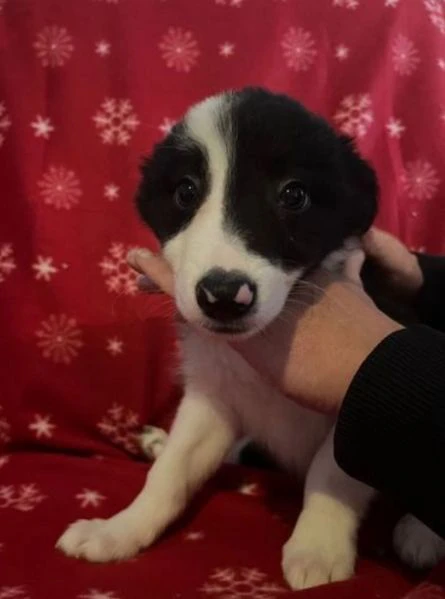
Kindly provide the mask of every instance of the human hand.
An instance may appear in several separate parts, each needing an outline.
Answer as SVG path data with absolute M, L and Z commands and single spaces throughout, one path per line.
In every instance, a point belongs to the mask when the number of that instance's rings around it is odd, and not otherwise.
M 376 228 L 373 228 L 362 238 L 363 248 L 367 256 L 382 269 L 383 269 L 387 284 L 391 289 L 408 298 L 413 298 L 420 289 L 423 283 L 423 275 L 416 256 L 410 252 L 404 244 L 392 235 Z
M 304 281 L 297 284 L 280 315 L 261 333 L 242 341 L 232 341 L 231 345 L 255 368 L 274 385 L 306 407 L 324 412 L 338 412 L 348 388 L 359 367 L 376 346 L 388 335 L 402 327 L 379 311 L 362 289 L 359 272 L 364 259 L 363 251 L 354 251 L 346 262 L 344 272 L 333 273 L 320 269 Z M 168 265 L 161 257 L 144 250 L 135 250 L 129 256 L 129 263 L 149 279 L 140 279 L 140 288 L 153 292 L 153 281 L 163 291 L 171 295 L 174 293 L 174 277 Z

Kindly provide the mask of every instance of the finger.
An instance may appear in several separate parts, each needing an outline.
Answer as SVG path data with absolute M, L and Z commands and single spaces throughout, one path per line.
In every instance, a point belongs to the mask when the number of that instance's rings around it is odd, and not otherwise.
M 357 249 L 350 254 L 345 263 L 344 269 L 344 273 L 347 278 L 357 284 L 361 286 L 362 284 L 360 275 L 366 256 L 364 251 L 360 249 Z
M 152 253 L 146 249 L 135 249 L 130 251 L 127 257 L 128 263 L 138 272 L 144 275 L 164 292 L 170 295 L 174 295 L 174 277 L 171 269 L 167 262 L 161 257 Z
M 137 285 L 139 290 L 146 293 L 163 293 L 163 290 L 152 280 L 146 275 L 140 275 L 137 279 Z

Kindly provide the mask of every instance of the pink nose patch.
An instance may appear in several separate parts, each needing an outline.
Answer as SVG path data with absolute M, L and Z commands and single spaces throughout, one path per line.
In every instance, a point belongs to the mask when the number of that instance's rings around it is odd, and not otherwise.
M 239 289 L 234 299 L 235 302 L 240 304 L 249 305 L 252 303 L 253 299 L 253 293 L 252 291 L 247 284 L 243 284 Z

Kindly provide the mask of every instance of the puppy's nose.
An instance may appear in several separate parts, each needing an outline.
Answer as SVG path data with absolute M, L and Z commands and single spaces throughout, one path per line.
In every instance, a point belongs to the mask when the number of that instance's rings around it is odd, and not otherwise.
M 196 285 L 196 296 L 197 302 L 204 314 L 210 318 L 221 322 L 225 322 L 240 318 L 246 315 L 253 307 L 256 301 L 256 295 L 257 293 L 256 284 L 249 279 L 246 275 L 238 271 L 226 271 L 220 268 L 216 268 L 209 271 Z

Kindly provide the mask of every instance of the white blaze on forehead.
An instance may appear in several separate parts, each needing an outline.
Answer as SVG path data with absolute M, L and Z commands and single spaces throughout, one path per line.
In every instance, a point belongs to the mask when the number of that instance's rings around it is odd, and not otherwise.
M 221 218 L 229 166 L 229 150 L 224 139 L 219 126 L 222 116 L 228 107 L 226 96 L 213 96 L 191 108 L 185 117 L 186 133 L 205 150 L 207 156 L 209 184 L 209 194 L 205 203 L 218 203 Z
M 234 299 L 235 302 L 240 304 L 249 305 L 252 303 L 253 299 L 253 293 L 248 284 L 246 283 L 242 285 L 241 285 Z

